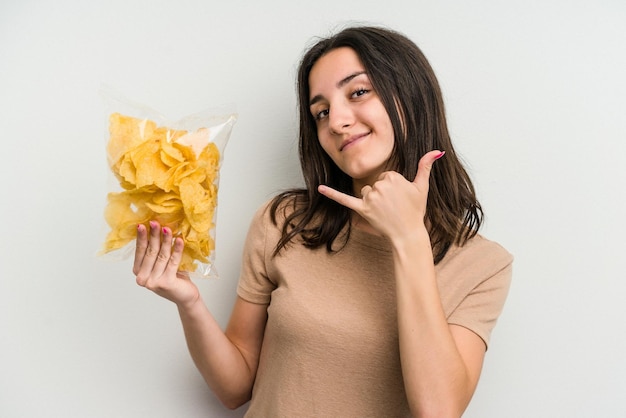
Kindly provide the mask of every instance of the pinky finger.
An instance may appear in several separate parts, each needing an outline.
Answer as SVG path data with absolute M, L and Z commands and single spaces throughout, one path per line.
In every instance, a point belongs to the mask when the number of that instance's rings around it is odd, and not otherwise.
M 184 248 L 184 240 L 178 236 L 174 241 L 173 250 L 165 270 L 169 274 L 176 274 L 180 265 Z

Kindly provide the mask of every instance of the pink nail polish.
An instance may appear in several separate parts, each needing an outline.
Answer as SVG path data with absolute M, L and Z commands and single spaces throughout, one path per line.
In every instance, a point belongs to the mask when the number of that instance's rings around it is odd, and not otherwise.
M 440 152 L 438 155 L 435 156 L 435 160 L 439 159 L 445 155 L 445 151 Z
M 149 223 L 151 228 L 155 228 L 156 226 L 156 222 L 154 221 L 150 221 Z
M 163 227 L 162 230 L 163 234 L 166 235 L 167 235 L 169 231 L 168 230 L 166 227 Z

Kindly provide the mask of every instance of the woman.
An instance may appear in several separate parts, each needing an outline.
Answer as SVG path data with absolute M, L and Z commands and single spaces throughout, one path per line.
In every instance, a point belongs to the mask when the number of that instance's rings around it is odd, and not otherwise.
M 505 249 L 477 234 L 483 216 L 470 179 L 455 153 L 448 134 L 442 97 L 435 75 L 419 48 L 403 35 L 383 28 L 353 27 L 318 42 L 303 56 L 298 75 L 300 122 L 300 159 L 307 188 L 283 192 L 256 212 L 246 241 L 237 298 L 226 331 L 222 331 L 207 309 L 194 283 L 176 272 L 184 244 L 179 237 L 171 247 L 171 230 L 152 221 L 150 231 L 139 225 L 134 269 L 138 283 L 177 303 L 191 356 L 210 387 L 225 405 L 234 409 L 251 399 L 247 417 L 335 416 L 342 417 L 460 416 L 467 407 L 477 385 L 489 337 L 505 301 L 511 277 L 512 257 Z

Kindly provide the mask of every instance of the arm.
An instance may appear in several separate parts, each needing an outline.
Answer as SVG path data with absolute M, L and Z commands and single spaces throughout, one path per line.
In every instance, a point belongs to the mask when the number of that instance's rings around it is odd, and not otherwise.
M 426 229 L 417 234 L 413 239 L 393 244 L 394 264 L 397 288 L 398 318 L 400 353 L 405 386 L 410 406 L 415 416 L 460 417 L 470 401 L 478 382 L 485 352 L 485 344 L 479 336 L 464 327 L 448 324 L 441 303 L 435 277 L 431 248 Z
M 194 306 L 187 308 L 178 307 L 188 347 L 195 364 L 209 386 L 225 406 L 234 409 L 242 405 L 250 399 L 253 385 L 256 375 L 265 324 L 267 316 L 267 306 L 250 303 L 238 297 L 235 303 L 226 332 L 222 331 L 204 304 L 200 299 Z
M 253 304 L 239 298 L 235 303 L 229 324 L 225 333 L 211 314 L 203 301 L 197 288 L 187 275 L 177 272 L 184 246 L 182 238 L 175 238 L 173 247 L 171 231 L 167 228 L 162 228 L 155 222 L 151 222 L 150 232 L 142 225 L 138 226 L 137 245 L 133 269 L 138 284 L 173 302 L 177 305 L 191 357 L 207 383 L 224 405 L 230 408 L 236 408 L 249 400 L 256 373 L 267 315 L 266 305 Z
M 384 172 L 376 183 L 361 190 L 362 199 L 346 195 L 324 186 L 319 186 L 320 193 L 352 209 L 375 229 L 390 240 L 394 259 L 394 272 L 397 288 L 397 303 L 400 355 L 404 382 L 410 408 L 415 416 L 459 417 L 468 405 L 477 384 L 485 351 L 485 344 L 476 334 L 462 327 L 447 324 L 437 287 L 432 250 L 427 230 L 424 224 L 430 169 L 435 160 L 444 154 L 434 151 L 425 155 L 420 161 L 420 166 L 414 182 L 409 182 L 396 172 Z

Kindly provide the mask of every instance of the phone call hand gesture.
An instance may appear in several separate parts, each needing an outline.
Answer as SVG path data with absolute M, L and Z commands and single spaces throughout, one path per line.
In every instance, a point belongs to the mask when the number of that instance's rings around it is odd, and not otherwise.
M 392 171 L 383 172 L 372 185 L 367 185 L 361 188 L 361 198 L 348 195 L 324 185 L 319 185 L 318 190 L 321 194 L 354 211 L 366 220 L 376 230 L 391 240 L 402 237 L 415 231 L 424 225 L 431 168 L 435 161 L 443 156 L 445 152 L 437 151 L 430 151 L 420 159 L 416 176 L 412 182 L 407 180 L 399 173 Z

